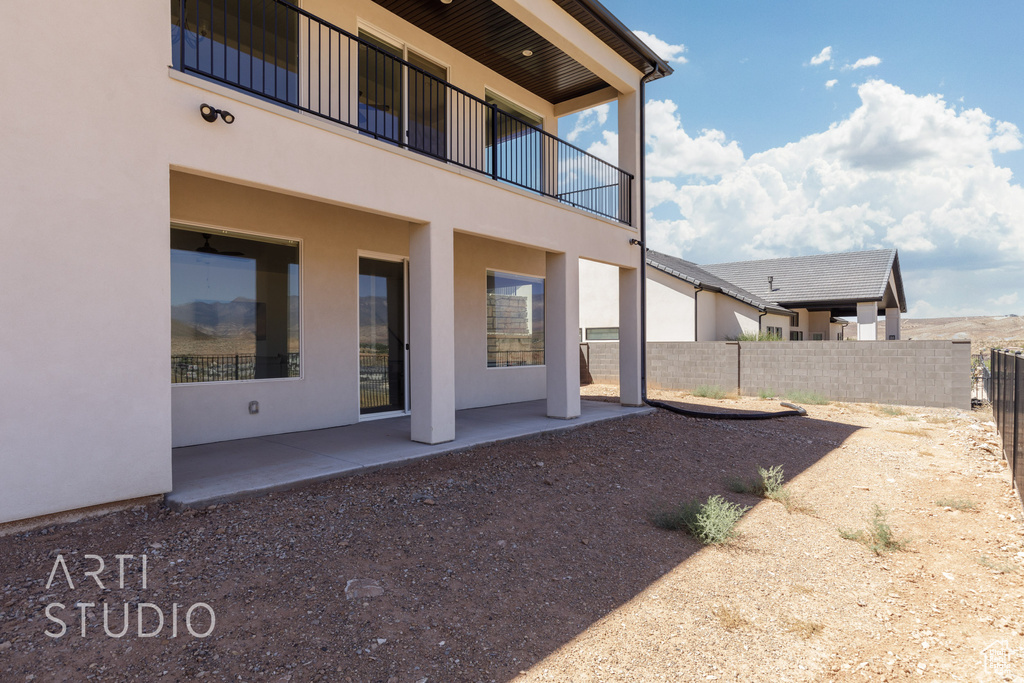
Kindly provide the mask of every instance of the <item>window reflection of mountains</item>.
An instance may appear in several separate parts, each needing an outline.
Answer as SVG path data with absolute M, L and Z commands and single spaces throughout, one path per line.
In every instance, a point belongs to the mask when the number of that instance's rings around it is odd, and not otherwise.
M 197 301 L 171 306 L 172 330 L 172 337 L 200 338 L 254 336 L 256 331 L 256 318 L 257 302 L 251 299 L 240 297 L 230 301 Z M 289 300 L 288 323 L 289 331 L 297 334 L 299 313 L 298 296 L 291 296 Z
M 359 301 L 359 328 L 361 345 L 374 344 L 388 344 L 388 319 L 387 296 L 360 296 Z M 399 337 L 403 336 L 403 329 L 393 330 Z M 398 321 L 402 319 L 404 312 L 399 314 Z

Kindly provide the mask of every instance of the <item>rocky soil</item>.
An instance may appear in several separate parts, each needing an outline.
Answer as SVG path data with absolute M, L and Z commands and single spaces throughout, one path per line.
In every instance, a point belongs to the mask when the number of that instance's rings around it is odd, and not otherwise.
M 0 680 L 344 681 L 405 683 L 455 681 L 967 681 L 1024 680 L 1024 526 L 988 414 L 834 403 L 808 407 L 809 417 L 756 422 L 715 421 L 658 413 L 443 456 L 426 462 L 198 511 L 173 512 L 155 505 L 0 539 Z M 654 527 L 648 516 L 659 505 L 718 494 L 750 508 L 738 525 L 738 536 L 723 546 L 703 547 L 686 535 Z M 730 491 L 729 479 L 751 477 L 759 466 L 782 466 L 792 493 L 791 506 Z M 879 555 L 838 532 L 865 528 L 877 504 L 908 548 Z M 746 408 L 778 407 L 754 398 L 712 401 L 661 393 L 660 398 Z M 608 387 L 589 387 L 591 394 L 614 393 Z

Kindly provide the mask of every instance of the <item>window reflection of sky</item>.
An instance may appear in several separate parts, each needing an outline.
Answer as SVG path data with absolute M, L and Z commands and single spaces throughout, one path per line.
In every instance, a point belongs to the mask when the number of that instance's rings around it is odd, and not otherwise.
M 229 302 L 239 298 L 256 299 L 256 260 L 249 258 L 192 252 L 180 250 L 171 250 L 172 281 L 172 306 L 196 301 L 211 302 Z M 297 267 L 294 272 L 297 278 Z
M 172 282 L 172 306 L 197 301 L 210 303 L 215 302 L 229 302 L 239 298 L 256 300 L 256 259 L 171 249 Z M 299 264 L 289 264 L 289 296 L 297 296 L 299 289 Z

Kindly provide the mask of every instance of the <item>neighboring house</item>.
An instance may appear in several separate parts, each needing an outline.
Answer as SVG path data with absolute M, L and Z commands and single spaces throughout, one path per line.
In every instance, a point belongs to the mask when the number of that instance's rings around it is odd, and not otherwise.
M 411 439 L 434 444 L 454 439 L 456 409 L 546 398 L 551 417 L 578 417 L 578 273 L 581 258 L 616 267 L 623 338 L 639 339 L 639 211 L 642 84 L 672 70 L 595 0 L 306 0 L 295 5 L 272 0 L 139 2 L 118 0 L 101 3 L 27 3 L 10 13 L 0 29 L 5 95 L 0 103 L 4 139 L 0 178 L 4 191 L 0 346 L 7 361 L 0 387 L 0 522 L 170 491 L 172 447 L 349 424 L 382 416 L 411 414 Z M 556 138 L 558 118 L 606 102 L 618 103 L 618 167 L 608 164 Z M 639 344 L 621 344 L 622 402 L 640 404 Z
M 702 266 L 662 253 L 647 249 L 647 341 L 710 341 L 736 339 L 742 334 L 771 334 L 785 340 L 835 340 L 845 338 L 848 324 L 842 316 L 857 317 L 856 339 L 876 340 L 878 316 L 884 314 L 887 339 L 901 339 L 900 314 L 907 310 L 896 250 L 878 250 L 706 265 Z M 608 270 L 599 264 L 581 265 L 581 342 L 616 339 L 615 304 Z

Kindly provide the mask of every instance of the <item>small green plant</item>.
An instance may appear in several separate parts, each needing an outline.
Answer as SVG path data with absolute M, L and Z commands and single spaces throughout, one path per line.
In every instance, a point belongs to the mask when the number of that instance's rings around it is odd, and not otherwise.
M 783 489 L 784 475 L 782 466 L 774 466 L 766 470 L 762 467 L 758 467 L 758 471 L 761 478 L 761 485 L 764 497 L 774 500 L 779 500 Z
M 813 391 L 799 390 L 793 390 L 786 393 L 785 396 L 788 400 L 796 403 L 816 405 L 826 405 L 830 401 L 822 395 Z
M 911 414 L 906 416 L 904 420 L 912 422 L 920 421 L 920 416 Z
M 653 523 L 658 527 L 671 530 L 685 530 L 705 545 L 724 543 L 735 535 L 735 525 L 746 511 L 751 508 L 734 504 L 717 495 L 709 497 L 704 504 L 697 501 L 688 501 L 676 507 L 654 512 L 651 517 Z
M 961 511 L 971 511 L 977 509 L 975 502 L 969 499 L 965 499 L 948 497 L 944 497 L 935 501 L 935 505 L 941 507 L 947 507 Z
M 758 394 L 759 398 L 764 399 L 771 399 L 777 397 L 777 392 L 769 388 L 759 390 Z
M 695 396 L 716 399 L 723 399 L 726 395 L 725 391 L 716 385 L 702 385 L 695 388 L 691 393 Z
M 756 333 L 752 332 L 745 332 L 740 334 L 733 338 L 727 338 L 728 341 L 782 341 L 782 336 L 761 331 Z
M 1008 574 L 1013 574 L 1017 573 L 1018 569 L 1014 564 L 999 562 L 994 562 L 984 555 L 983 555 L 976 559 L 978 564 L 995 571 Z
M 909 549 L 910 539 L 897 535 L 887 521 L 887 512 L 877 504 L 873 508 L 873 513 L 867 529 L 861 530 L 852 530 L 840 528 L 839 533 L 842 538 L 859 542 L 873 551 L 876 555 L 880 555 L 884 552 L 904 551 Z
M 900 407 L 896 406 L 887 405 L 879 406 L 879 413 L 888 416 L 892 416 L 892 417 L 904 415 L 904 411 Z

